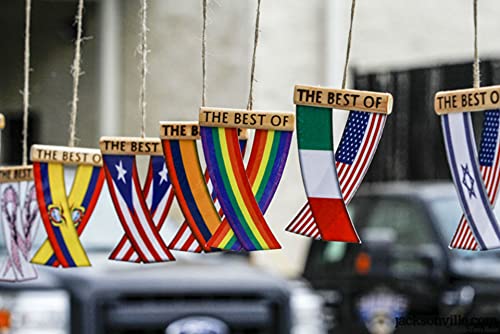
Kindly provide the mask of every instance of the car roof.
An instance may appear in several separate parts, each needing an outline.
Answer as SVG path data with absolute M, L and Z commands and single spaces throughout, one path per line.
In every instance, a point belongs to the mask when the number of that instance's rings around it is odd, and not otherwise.
M 416 182 L 405 181 L 401 182 L 369 183 L 363 184 L 356 196 L 403 196 L 407 197 L 408 196 L 417 197 L 426 201 L 442 198 L 448 198 L 452 199 L 457 197 L 454 186 L 451 182 L 444 181 L 422 182 Z

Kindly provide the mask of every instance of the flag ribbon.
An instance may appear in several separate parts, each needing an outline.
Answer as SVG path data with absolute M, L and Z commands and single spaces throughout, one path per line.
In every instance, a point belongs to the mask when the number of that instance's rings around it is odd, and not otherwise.
M 221 224 L 221 218 L 214 204 L 214 201 L 207 187 L 207 182 L 202 171 L 199 159 L 196 143 L 196 139 L 187 139 L 183 140 L 171 139 L 162 139 L 165 160 L 177 200 L 192 234 L 192 237 L 185 224 L 181 225 L 181 229 L 171 243 L 181 245 L 190 243 L 193 244 L 193 235 L 204 252 L 209 252 L 212 250 L 206 245 Z M 194 245 L 193 250 L 198 249 Z
M 93 212 L 102 188 L 103 181 L 100 167 L 84 165 L 78 165 L 69 198 L 66 193 L 63 162 L 34 162 L 34 174 L 37 198 L 41 216 L 48 238 L 32 259 L 32 263 L 51 266 L 61 266 L 65 268 L 91 266 L 90 261 L 79 239 Z
M 490 110 L 485 112 L 482 131 L 479 158 L 480 170 L 485 187 L 488 194 L 488 198 L 492 206 L 495 207 L 497 197 L 500 183 L 500 149 L 499 140 L 500 114 L 500 110 Z M 466 217 L 462 215 L 457 229 L 450 244 L 450 248 L 469 250 L 478 250 L 480 249 L 472 230 L 467 221 Z
M 169 249 L 187 252 L 200 253 L 204 251 L 194 236 L 186 220 L 180 227 L 169 245 Z M 233 231 L 224 219 L 224 214 L 216 195 L 207 169 L 205 169 L 204 176 L 205 182 L 213 200 L 216 209 L 223 222 L 209 241 L 209 246 L 212 248 L 219 248 L 211 246 L 210 242 L 215 239 L 215 235 L 220 234 L 224 235 Z M 229 246 L 225 247 L 226 251 L 230 246 L 230 250 L 237 251 L 241 251 L 241 245 L 233 234 Z M 246 149 L 248 140 L 240 138 L 240 148 L 243 156 L 245 156 Z
M 101 167 L 85 165 L 82 165 L 77 168 L 74 181 L 68 199 L 68 204 L 71 214 L 71 218 L 74 224 L 78 237 L 80 237 L 87 225 L 93 213 L 103 186 L 104 178 L 104 174 Z M 58 267 L 62 264 L 57 258 L 49 238 L 42 245 L 33 258 L 32 263 L 49 266 Z
M 282 248 L 268 226 L 256 200 L 247 176 L 238 142 L 237 130 L 233 128 L 225 128 L 201 126 L 201 134 L 204 154 L 211 179 L 218 198 L 226 218 L 235 234 L 245 250 L 249 251 L 275 249 Z
M 173 202 L 174 194 L 163 157 L 159 156 L 151 156 L 149 164 L 147 177 L 143 187 L 143 191 L 146 202 L 146 206 L 150 212 L 156 229 L 160 231 L 165 222 Z M 124 235 L 110 256 L 112 260 L 128 262 L 140 262 L 141 260 L 127 236 L 128 235 Z
M 485 188 L 477 154 L 470 112 L 460 113 L 446 114 L 441 116 L 442 127 L 446 150 L 450 169 L 458 196 L 466 219 L 480 250 L 488 250 L 500 247 L 500 227 L 497 221 L 490 202 L 494 196 Z M 494 190 L 493 186 L 490 190 Z
M 349 204 L 363 180 L 370 166 L 382 136 L 387 117 L 387 115 L 382 114 L 358 111 L 350 111 L 348 119 L 342 135 L 339 148 L 336 153 L 335 158 L 335 164 L 342 197 L 346 205 Z M 321 239 L 321 233 L 318 227 L 309 202 L 307 202 L 298 213 L 286 229 L 287 231 L 317 239 Z
M 332 110 L 328 108 L 311 107 L 298 105 L 296 110 L 297 116 L 297 137 L 299 149 L 299 156 L 304 184 L 312 214 L 319 230 L 322 239 L 328 241 L 338 241 L 359 243 L 360 240 L 348 214 L 342 195 L 338 179 L 333 148 Z
M 136 163 L 136 159 L 135 155 L 103 154 L 103 159 L 106 179 L 112 200 L 117 214 L 128 239 L 139 259 L 133 262 L 153 263 L 160 262 L 174 261 L 175 259 L 160 236 L 159 229 L 155 224 L 150 210 L 151 206 L 148 206 L 143 190 L 141 188 Z M 168 182 L 166 172 L 162 177 L 164 182 Z M 116 256 L 114 251 L 111 257 Z M 169 188 L 165 183 L 165 189 Z
M 27 182 L 5 183 L 0 185 L 1 204 L 0 213 L 8 256 L 7 260 L 0 270 L 0 281 L 23 281 L 32 280 L 37 278 L 37 273 L 33 265 L 29 262 L 33 239 L 36 232 L 36 223 L 39 218 L 37 207 L 35 187 L 32 182 L 26 181 Z
M 251 153 L 246 172 L 254 196 L 262 213 L 265 214 L 278 188 L 287 160 L 293 132 L 289 131 L 256 130 Z M 222 224 L 208 244 L 213 248 L 228 250 L 236 250 L 235 245 L 237 242 L 237 238 L 227 219 L 224 219 Z

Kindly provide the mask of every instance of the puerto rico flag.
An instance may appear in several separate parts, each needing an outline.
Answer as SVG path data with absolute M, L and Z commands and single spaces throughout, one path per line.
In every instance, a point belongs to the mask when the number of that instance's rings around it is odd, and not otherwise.
M 137 254 L 142 263 L 150 263 L 171 261 L 175 260 L 173 256 L 162 239 L 156 227 L 149 209 L 143 192 L 141 188 L 137 170 L 135 156 L 119 155 L 103 155 L 104 164 L 109 191 L 114 203 L 115 208 L 129 241 Z M 154 202 L 154 194 L 152 194 L 152 202 Z
M 143 191 L 145 197 L 147 208 L 149 208 L 156 229 L 160 231 L 165 222 L 173 202 L 174 196 L 173 188 L 170 182 L 164 158 L 160 156 L 152 156 L 150 160 L 147 177 L 144 184 Z M 110 256 L 111 260 L 130 262 L 140 262 L 140 259 L 126 235 L 125 234 Z

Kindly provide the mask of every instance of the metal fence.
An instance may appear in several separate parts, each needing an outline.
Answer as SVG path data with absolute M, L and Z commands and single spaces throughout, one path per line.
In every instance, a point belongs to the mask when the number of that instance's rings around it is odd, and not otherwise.
M 370 182 L 405 180 L 415 181 L 451 179 L 448 168 L 439 117 L 434 113 L 434 94 L 439 91 L 472 87 L 472 63 L 459 64 L 381 73 L 355 74 L 354 85 L 356 89 L 389 92 L 393 94 L 394 100 L 394 109 L 388 120 L 380 145 L 366 179 Z M 500 83 L 500 60 L 488 60 L 481 63 L 481 80 L 482 86 Z M 483 117 L 482 113 L 473 113 L 473 119 L 476 137 L 480 136 Z

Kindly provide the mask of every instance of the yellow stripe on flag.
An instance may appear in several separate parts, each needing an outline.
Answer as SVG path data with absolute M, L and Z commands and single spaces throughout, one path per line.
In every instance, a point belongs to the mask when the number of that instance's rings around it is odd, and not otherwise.
M 221 148 L 221 152 L 223 157 L 223 161 L 228 175 L 230 185 L 234 194 L 239 207 L 240 208 L 245 219 L 247 224 L 258 241 L 263 248 L 268 247 L 268 246 L 264 239 L 263 239 L 254 223 L 252 218 L 247 208 L 243 199 L 237 183 L 233 168 L 232 169 L 230 156 L 228 150 L 228 146 L 225 133 L 226 128 L 220 128 L 218 129 Z
M 49 181 L 52 199 L 54 205 L 58 205 L 62 210 L 62 214 L 65 219 L 65 222 L 58 226 L 67 248 L 70 253 L 73 260 L 77 266 L 89 266 L 91 265 L 86 253 L 81 244 L 71 216 L 71 212 L 68 203 L 65 186 L 64 177 L 64 166 L 59 163 L 48 163 L 48 169 Z

